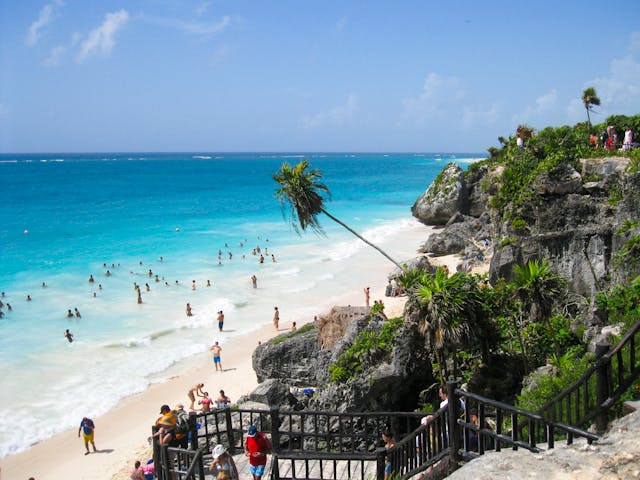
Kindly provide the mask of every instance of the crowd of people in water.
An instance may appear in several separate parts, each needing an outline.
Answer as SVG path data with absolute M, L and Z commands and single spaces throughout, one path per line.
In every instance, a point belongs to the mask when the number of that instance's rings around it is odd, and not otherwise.
M 151 293 L 151 284 L 163 283 L 165 287 L 182 285 L 181 281 L 177 279 L 170 282 L 162 275 L 154 272 L 150 267 L 145 274 L 150 280 L 141 285 L 134 281 L 133 288 L 137 304 L 143 304 L 143 293 Z M 251 256 L 255 257 L 258 264 L 265 264 L 265 258 L 270 258 L 272 263 L 276 263 L 275 253 L 270 253 L 268 247 L 257 246 L 251 250 Z M 3 318 L 13 311 L 13 306 L 6 300 L 10 297 L 14 302 L 16 297 L 1 291 L 0 298 L 0 318 Z M 105 281 L 116 274 L 117 269 L 121 267 L 121 263 L 110 263 L 104 262 L 103 265 Z M 90 294 L 95 299 L 104 289 L 103 284 L 96 282 L 96 278 L 92 272 L 88 278 L 88 283 L 96 289 Z M 78 319 L 83 318 L 78 308 L 68 309 L 65 315 L 67 319 Z M 227 242 L 223 245 L 226 251 L 227 262 L 231 262 L 235 258 Z M 258 289 L 258 277 L 253 273 L 249 278 L 252 288 Z M 63 334 L 69 343 L 73 343 L 73 334 L 67 329 Z M 190 303 L 186 303 L 186 313 L 188 317 L 193 316 L 194 312 Z M 223 313 L 219 311 L 217 320 L 220 332 L 222 331 Z M 222 249 L 218 249 L 217 253 L 218 265 L 222 265 L 223 253 Z M 195 291 L 198 287 L 196 280 L 192 279 L 190 284 L 191 290 Z M 248 241 L 246 238 L 238 243 L 240 248 L 246 248 Z M 213 282 L 208 278 L 204 284 L 205 288 L 213 287 Z M 25 301 L 29 302 L 33 301 L 32 294 L 28 293 L 25 297 Z M 141 275 L 137 271 L 130 270 L 130 275 Z M 48 286 L 46 282 L 42 282 L 40 286 L 44 289 Z M 164 256 L 159 256 L 158 263 L 164 262 Z M 247 254 L 241 254 L 242 260 L 246 260 Z M 144 266 L 143 261 L 139 261 L 139 266 Z M 264 242 L 270 242 L 267 237 Z M 256 238 L 261 241 L 260 237 Z

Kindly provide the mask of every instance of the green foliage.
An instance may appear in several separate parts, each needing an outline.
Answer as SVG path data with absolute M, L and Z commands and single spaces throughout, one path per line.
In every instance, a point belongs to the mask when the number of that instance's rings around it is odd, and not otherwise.
M 513 237 L 509 236 L 505 236 L 507 237 L 503 237 L 500 243 L 500 247 L 505 247 L 509 245 L 515 244 L 517 241 L 517 239 Z
M 380 303 L 374 303 L 374 304 L 371 308 L 371 314 L 374 315 L 378 313 L 379 312 L 383 312 L 384 308 L 384 304 Z
M 633 230 L 638 227 L 639 223 L 638 221 L 634 220 L 629 220 L 629 219 L 624 221 L 620 227 L 616 232 L 618 234 L 626 233 L 627 232 Z
M 634 265 L 638 263 L 638 259 L 640 258 L 640 235 L 636 234 L 631 237 L 619 250 L 616 254 L 615 263 L 616 267 L 618 267 L 622 264 L 628 262 Z
M 375 358 L 382 358 L 391 353 L 395 336 L 403 321 L 403 317 L 399 317 L 390 320 L 384 324 L 380 331 L 376 332 L 369 330 L 365 330 L 359 333 L 352 346 L 347 349 L 334 364 L 329 366 L 329 373 L 332 382 L 340 383 L 356 377 L 359 373 L 363 371 L 363 364 L 368 364 L 367 360 Z
M 284 334 L 279 335 L 271 340 L 270 339 L 270 343 L 276 345 L 281 343 L 288 339 L 293 337 L 304 333 L 316 327 L 313 323 L 307 323 L 293 332 L 289 332 Z
M 554 367 L 554 374 L 535 377 L 536 387 L 522 394 L 517 397 L 516 406 L 525 410 L 537 412 L 551 400 L 560 393 L 581 377 L 587 369 L 591 366 L 593 359 L 589 354 L 579 358 L 575 350 L 571 349 L 562 355 L 552 357 L 551 362 Z M 555 419 L 561 421 L 567 419 Z
M 623 198 L 623 194 L 619 187 L 615 186 L 611 186 L 608 191 L 608 200 L 609 204 L 616 206 Z
M 608 292 L 601 292 L 596 295 L 596 303 L 599 308 L 605 310 L 608 316 L 608 324 L 614 324 L 623 323 L 627 329 L 640 320 L 640 275 L 627 284 L 617 285 Z
M 520 218 L 515 218 L 511 220 L 511 228 L 515 231 L 524 231 L 527 227 L 528 226 L 526 221 Z
M 610 156 L 625 156 L 631 159 L 629 167 L 630 171 L 638 172 L 640 163 L 640 149 L 635 149 L 630 151 L 608 150 L 601 148 L 593 149 L 589 143 L 588 133 L 584 123 L 573 126 L 548 127 L 532 135 L 525 143 L 525 150 L 518 150 L 515 137 L 503 140 L 503 147 L 499 149 L 493 148 L 489 150 L 490 158 L 481 163 L 493 166 L 502 165 L 503 172 L 499 181 L 500 187 L 497 193 L 491 200 L 492 206 L 504 212 L 507 218 L 513 214 L 517 219 L 520 212 L 530 206 L 535 199 L 533 184 L 536 177 L 541 174 L 552 174 L 560 165 L 569 164 L 580 172 L 579 158 Z M 611 116 L 602 124 L 593 126 L 599 132 L 605 129 L 607 125 L 613 125 L 621 137 L 626 126 L 630 126 L 635 132 L 640 132 L 640 114 L 632 117 L 622 116 Z M 592 94 L 587 97 L 593 99 Z

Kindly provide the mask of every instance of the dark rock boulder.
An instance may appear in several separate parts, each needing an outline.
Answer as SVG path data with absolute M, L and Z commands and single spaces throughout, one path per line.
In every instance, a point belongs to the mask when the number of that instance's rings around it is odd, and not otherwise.
M 277 379 L 287 384 L 297 386 L 304 386 L 316 384 L 317 364 L 319 359 L 327 355 L 327 352 L 321 352 L 318 343 L 318 329 L 314 325 L 311 329 L 294 334 L 289 333 L 281 335 L 269 341 L 258 346 L 253 352 L 252 361 L 253 368 L 260 383 L 268 379 Z
M 467 198 L 466 184 L 464 180 L 464 175 L 462 169 L 454 163 L 450 163 L 443 170 L 429 187 L 416 201 L 411 209 L 413 216 L 422 222 L 428 225 L 443 225 L 457 212 L 465 210 Z

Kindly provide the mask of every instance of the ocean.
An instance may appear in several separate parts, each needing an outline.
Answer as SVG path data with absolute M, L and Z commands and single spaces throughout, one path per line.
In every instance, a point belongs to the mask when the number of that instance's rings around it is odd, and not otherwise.
M 0 319 L 0 419 L 0 457 L 23 450 L 38 441 L 77 426 L 82 416 L 99 416 L 112 408 L 122 399 L 165 379 L 170 369 L 179 368 L 181 362 L 207 350 L 211 344 L 271 323 L 274 305 L 280 307 L 282 324 L 294 319 L 301 324 L 314 318 L 319 297 L 323 303 L 339 302 L 345 292 L 368 282 L 367 262 L 388 262 L 373 250 L 327 218 L 319 217 L 327 236 L 306 233 L 298 237 L 274 196 L 277 186 L 271 177 L 283 162 L 296 163 L 305 157 L 324 173 L 323 181 L 333 193 L 325 208 L 371 241 L 384 245 L 416 227 L 409 208 L 449 160 L 466 166 L 484 154 L 375 154 L 353 153 L 308 154 L 248 153 L 123 153 L 79 154 L 0 154 L 0 288 L 4 317 Z M 217 332 L 216 312 L 225 312 L 225 332 Z M 71 343 L 62 335 L 67 328 L 74 335 Z M 140 286 L 142 304 L 138 303 L 134 283 Z M 259 288 L 252 288 L 250 276 L 256 275 Z M 186 316 L 186 303 L 192 306 L 193 316 Z M 66 316 L 77 309 L 82 317 Z M 260 263 L 257 247 L 266 260 Z

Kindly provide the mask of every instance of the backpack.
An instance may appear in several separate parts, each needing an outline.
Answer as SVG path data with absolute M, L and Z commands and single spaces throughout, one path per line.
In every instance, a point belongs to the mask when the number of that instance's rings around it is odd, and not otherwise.
M 176 422 L 175 433 L 178 434 L 184 434 L 188 433 L 189 429 L 189 415 L 183 410 L 177 412 L 173 412 L 176 418 Z
M 264 433 L 260 432 L 259 431 L 259 435 L 261 446 L 261 450 L 260 448 L 261 453 L 265 453 L 266 454 L 271 452 L 272 450 L 272 443 L 270 439 Z

